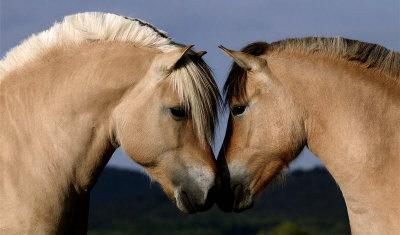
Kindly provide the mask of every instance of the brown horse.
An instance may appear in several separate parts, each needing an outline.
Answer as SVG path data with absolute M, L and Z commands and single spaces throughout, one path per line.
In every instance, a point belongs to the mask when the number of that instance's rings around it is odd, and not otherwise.
M 304 38 L 280 41 L 269 44 L 263 42 L 253 43 L 247 46 L 240 52 L 229 50 L 221 46 L 222 50 L 234 60 L 225 88 L 231 112 L 230 131 L 219 159 L 221 167 L 227 166 L 224 175 L 225 191 L 218 205 L 225 210 L 239 211 L 251 206 L 254 196 L 258 193 L 307 145 L 311 151 L 318 155 L 341 188 L 347 206 L 350 223 L 353 234 L 400 234 L 400 54 L 378 45 L 340 38 Z
M 165 192 L 181 210 L 190 213 L 211 207 L 209 196 L 215 180 L 216 164 L 208 142 L 212 137 L 219 99 L 218 90 L 208 67 L 198 54 L 189 48 L 175 43 L 161 31 L 142 21 L 105 13 L 84 13 L 69 16 L 46 31 L 31 37 L 9 52 L 0 63 L 0 234 L 86 234 L 89 192 L 114 150 L 121 145 L 129 156 L 144 167 L 152 178 L 159 182 Z

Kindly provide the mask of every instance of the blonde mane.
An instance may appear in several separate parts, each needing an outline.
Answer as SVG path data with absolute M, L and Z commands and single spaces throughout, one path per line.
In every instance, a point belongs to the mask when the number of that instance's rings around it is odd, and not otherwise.
M 166 34 L 166 33 L 143 21 L 108 13 L 94 12 L 87 12 L 66 16 L 61 22 L 57 22 L 49 29 L 37 34 L 31 36 L 25 40 L 19 45 L 11 49 L 0 62 L 0 80 L 8 72 L 13 70 L 33 60 L 56 46 L 63 45 L 73 45 L 92 40 L 130 42 L 142 46 L 153 47 L 165 52 L 177 49 L 177 47 Z
M 53 48 L 57 46 L 77 45 L 83 42 L 90 41 L 113 41 L 128 42 L 140 46 L 155 48 L 163 52 L 169 52 L 177 49 L 183 45 L 174 42 L 168 37 L 166 33 L 143 21 L 113 14 L 96 12 L 89 12 L 66 16 L 62 22 L 55 23 L 52 27 L 38 34 L 33 35 L 14 48 L 10 50 L 0 62 L 0 83 L 6 74 L 28 63 L 33 61 Z M 220 100 L 219 92 L 210 70 L 206 63 L 196 53 L 189 53 L 170 75 L 173 86 L 176 90 L 187 108 L 190 109 L 191 117 L 197 131 L 198 136 L 202 143 L 212 140 L 214 133 L 214 126 L 217 120 L 218 107 Z
M 353 40 L 340 37 L 333 38 L 313 37 L 309 37 L 305 38 L 296 38 L 279 41 L 270 44 L 268 51 L 299 51 L 305 53 L 323 53 L 333 57 L 347 59 L 345 60 L 357 62 L 359 65 L 366 68 L 375 70 L 396 78 L 400 78 L 400 53 L 386 48 L 380 45 Z

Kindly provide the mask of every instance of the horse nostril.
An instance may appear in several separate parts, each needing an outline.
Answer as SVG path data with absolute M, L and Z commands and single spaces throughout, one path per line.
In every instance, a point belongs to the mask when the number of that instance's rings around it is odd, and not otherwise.
M 188 213 L 193 213 L 197 210 L 192 202 L 193 200 L 186 191 L 182 190 L 180 193 L 180 199 L 182 204 L 183 204 L 185 208 Z
M 234 186 L 233 189 L 233 190 L 235 197 L 242 197 L 243 195 L 243 186 L 242 184 L 238 184 Z
M 234 208 L 238 208 L 240 203 L 243 199 L 244 195 L 243 185 L 242 184 L 238 184 L 233 187 L 234 200 L 233 205 Z
M 211 187 L 208 191 L 202 191 L 198 188 L 191 186 L 193 187 L 186 187 L 185 189 L 181 189 L 179 192 L 179 197 L 180 203 L 184 208 L 183 210 L 187 212 L 188 213 L 194 213 L 200 211 L 204 211 L 212 207 L 213 204 L 216 196 L 216 189 L 215 187 Z
M 252 206 L 253 200 L 252 202 L 252 197 L 249 189 L 247 189 L 241 184 L 236 184 L 232 189 L 234 197 L 233 204 L 233 211 L 238 212 L 240 212 Z

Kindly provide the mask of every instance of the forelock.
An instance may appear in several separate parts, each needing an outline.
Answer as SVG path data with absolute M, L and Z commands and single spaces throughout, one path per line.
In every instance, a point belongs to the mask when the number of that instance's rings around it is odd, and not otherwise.
M 185 106 L 190 112 L 190 116 L 192 120 L 198 137 L 202 144 L 213 141 L 215 126 L 218 120 L 218 111 L 221 102 L 221 98 L 216 84 L 211 71 L 208 66 L 200 56 L 193 54 L 188 54 L 181 58 L 170 75 L 174 87 Z

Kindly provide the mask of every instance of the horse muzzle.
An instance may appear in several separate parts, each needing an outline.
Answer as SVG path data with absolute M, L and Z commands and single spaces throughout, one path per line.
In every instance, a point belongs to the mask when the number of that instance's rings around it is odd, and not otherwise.
M 190 214 L 207 210 L 211 208 L 215 200 L 216 192 L 215 187 L 211 187 L 207 192 L 200 192 L 200 189 L 196 189 L 190 188 L 195 185 L 188 187 L 182 187 L 175 192 L 176 203 L 178 208 L 182 211 L 186 213 Z
M 226 212 L 230 212 L 232 211 L 237 212 L 241 212 L 252 207 L 253 205 L 253 197 L 249 188 L 246 187 L 242 184 L 238 183 L 228 187 L 224 186 L 220 187 L 218 192 L 218 196 L 216 200 L 217 205 L 222 211 Z

